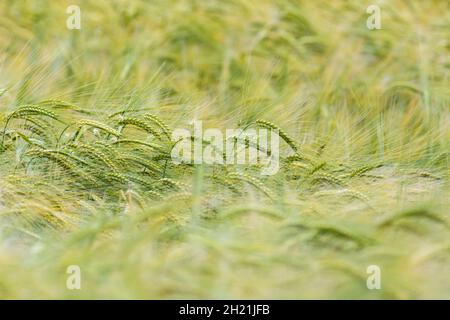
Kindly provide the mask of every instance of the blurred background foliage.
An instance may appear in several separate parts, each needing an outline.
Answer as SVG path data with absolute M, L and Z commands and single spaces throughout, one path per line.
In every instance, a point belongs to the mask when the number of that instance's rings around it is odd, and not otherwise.
M 130 190 L 118 190 L 111 195 L 70 188 L 70 177 L 49 172 L 27 175 L 19 166 L 20 144 L 14 153 L 0 153 L 0 237 L 0 297 L 5 298 L 419 298 L 449 298 L 449 188 L 450 113 L 450 3 L 444 0 L 344 1 L 258 0 L 199 1 L 195 0 L 103 1 L 1 0 L 0 5 L 0 123 L 19 106 L 51 98 L 71 102 L 103 120 L 116 111 L 150 108 L 173 127 L 188 127 L 193 119 L 203 120 L 208 127 L 233 128 L 265 118 L 276 123 L 325 166 L 321 169 L 351 172 L 370 165 L 371 169 L 351 176 L 349 190 L 290 177 L 304 172 L 290 167 L 264 183 L 277 193 L 274 203 L 266 202 L 250 191 L 243 195 L 232 195 L 222 204 L 223 191 L 196 171 L 178 172 L 176 177 L 197 192 L 199 184 L 204 186 L 198 200 L 168 198 L 139 204 Z M 71 264 L 81 265 L 83 290 L 66 290 L 66 267 Z M 366 289 L 366 268 L 373 263 L 382 268 L 382 291 Z M 366 29 L 367 5 L 377 4 L 381 7 L 382 30 Z M 68 5 L 81 7 L 81 30 L 68 30 L 66 24 Z M 65 226 L 22 223 L 34 216 L 64 217 Z M 197 211 L 212 211 L 222 218 L 197 219 Z M 279 221 L 260 214 L 271 210 L 284 217 Z M 69 112 L 61 117 L 75 121 Z M 17 224 L 10 212 L 21 218 Z

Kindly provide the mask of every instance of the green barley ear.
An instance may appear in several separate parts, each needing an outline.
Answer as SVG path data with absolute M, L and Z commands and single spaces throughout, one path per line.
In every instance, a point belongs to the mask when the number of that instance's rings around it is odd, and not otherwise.
M 146 190 L 144 194 L 151 197 L 155 198 L 159 200 L 163 199 L 163 195 L 160 193 L 156 191 L 152 190 Z
M 188 200 L 192 199 L 192 194 L 188 192 L 177 192 L 179 193 L 175 193 L 171 194 L 164 199 L 164 200 L 169 202 L 176 201 L 184 200 Z
M 55 120 L 59 120 L 57 116 L 54 112 L 44 108 L 34 105 L 25 105 L 20 107 L 9 115 L 8 117 L 9 119 L 16 118 L 21 118 L 27 116 L 45 116 L 51 118 Z
M 160 138 L 160 134 L 149 125 L 145 122 L 139 119 L 130 117 L 127 117 L 117 122 L 119 123 L 118 124 L 123 126 L 124 127 L 128 125 L 134 126 L 143 130 L 155 136 L 156 138 Z
M 55 107 L 78 108 L 76 105 L 72 104 L 71 103 L 56 99 L 45 99 L 47 100 L 43 100 L 37 103 L 37 105 L 42 105 Z
M 257 190 L 258 189 L 271 199 L 273 199 L 274 198 L 272 193 L 270 189 L 265 186 L 260 180 L 249 175 L 244 173 L 232 172 L 227 175 L 227 178 L 234 180 L 243 181 L 254 186 Z
M 163 146 L 159 144 L 148 142 L 143 141 L 139 140 L 129 139 L 119 139 L 121 140 L 117 140 L 112 143 L 113 145 L 130 144 L 135 144 L 145 146 L 161 152 L 163 153 L 167 153 L 167 152 Z
M 328 236 L 333 238 L 337 238 L 349 240 L 361 247 L 373 244 L 375 241 L 369 232 L 372 230 L 363 228 L 358 228 L 358 225 L 349 224 L 339 221 L 327 221 L 312 219 L 302 219 L 304 220 L 287 225 L 287 227 L 292 228 L 303 230 L 309 230 L 314 231 L 311 238 L 313 239 L 322 236 Z
M 294 155 L 289 156 L 284 159 L 284 161 L 286 164 L 290 164 L 294 162 L 308 162 L 310 165 L 317 166 L 317 161 L 315 160 L 311 157 L 304 154 L 299 154 L 298 150 L 297 153 Z
M 147 188 L 152 189 L 155 187 L 154 183 L 152 183 L 136 175 L 132 175 L 130 174 L 125 177 L 129 180 L 139 184 Z
M 36 149 L 32 149 L 27 151 L 25 155 L 32 158 L 45 158 L 52 161 L 57 164 L 64 169 L 73 174 L 80 177 L 89 182 L 97 186 L 97 183 L 92 177 L 81 170 L 73 163 L 71 162 L 69 157 L 65 154 L 58 151 L 52 150 Z
M 233 193 L 238 194 L 242 194 L 230 178 L 229 180 L 226 176 L 217 175 L 215 174 L 210 176 L 214 181 L 230 189 Z
M 39 126 L 34 124 L 33 121 L 33 119 L 27 119 L 26 122 L 25 126 L 24 124 L 24 129 L 38 136 L 42 137 L 45 142 L 49 143 L 51 140 L 48 130 L 46 130 Z
M 377 163 L 379 164 L 367 165 L 365 165 L 349 173 L 350 174 L 343 175 L 343 177 L 347 178 L 351 178 L 362 175 L 363 174 L 371 170 L 379 167 L 383 165 L 381 164 Z
M 128 182 L 128 179 L 123 175 L 117 172 L 113 171 L 112 172 L 108 172 L 106 173 L 106 177 L 113 181 L 124 184 Z
M 6 130 L 10 121 L 13 119 L 18 119 L 31 116 L 43 116 L 51 118 L 55 120 L 60 121 L 55 113 L 51 111 L 41 107 L 34 105 L 25 105 L 20 107 L 7 116 L 4 127 L 3 132 L 2 141 L 1 145 L 3 146 L 5 137 Z
M 82 159 L 74 155 L 62 150 L 59 150 L 47 149 L 46 152 L 52 154 L 59 155 L 59 156 L 68 158 L 68 160 L 72 160 L 76 162 L 85 166 L 89 166 L 89 163 Z
M 326 181 L 334 184 L 341 185 L 345 185 L 345 182 L 341 179 L 331 174 L 323 172 L 315 172 L 312 176 L 312 180 L 315 181 Z
M 46 99 L 48 100 L 43 100 L 37 103 L 37 105 L 41 106 L 50 107 L 57 109 L 68 109 L 76 111 L 80 113 L 91 114 L 93 113 L 88 111 L 87 111 L 74 104 L 62 100 L 54 99 Z
M 54 134 L 53 129 L 53 127 L 46 121 L 42 119 L 34 117 L 28 116 L 26 116 L 22 118 L 26 123 L 30 123 L 44 131 L 46 131 L 48 133 L 47 131 L 49 131 Z
M 256 125 L 262 128 L 278 131 L 279 136 L 295 151 L 297 151 L 298 147 L 294 140 L 283 130 L 279 127 L 271 122 L 259 119 L 257 120 L 256 121 Z
M 321 163 L 315 166 L 311 169 L 310 174 L 313 174 L 318 171 L 322 169 L 326 166 L 327 163 L 325 162 L 321 162 Z
M 187 189 L 187 186 L 183 183 L 179 182 L 169 178 L 162 178 L 157 181 L 158 183 L 166 185 L 176 189 L 183 190 Z
M 6 133 L 6 135 L 13 137 L 19 137 L 24 141 L 30 145 L 33 146 L 40 148 L 44 148 L 45 143 L 44 141 L 40 141 L 32 138 L 23 133 L 16 130 L 12 130 Z
M 367 203 L 369 202 L 369 198 L 364 194 L 361 192 L 354 190 L 350 189 L 346 189 L 344 193 L 350 196 L 360 200 Z
M 99 160 L 105 164 L 108 168 L 112 170 L 114 174 L 120 175 L 118 170 L 116 166 L 112 160 L 104 153 L 97 148 L 93 147 L 93 146 L 81 143 L 75 143 L 77 144 L 72 144 L 68 145 L 68 147 L 73 148 L 77 150 L 81 150 L 82 152 L 86 153 L 91 157 L 97 158 Z
M 134 154 L 121 154 L 118 156 L 118 160 L 121 161 L 125 162 L 125 165 L 130 162 L 138 164 L 145 168 L 157 173 L 161 173 L 163 169 L 157 164 L 151 161 L 149 161 L 141 157 L 133 155 Z
M 105 141 L 100 140 L 96 140 L 98 141 L 93 142 L 93 146 L 97 148 L 106 154 L 111 158 L 117 159 L 118 157 L 119 159 L 120 153 L 116 149 L 111 147 L 111 144 Z
M 121 133 L 105 124 L 101 123 L 102 122 L 86 119 L 82 119 L 77 123 L 79 127 L 86 126 L 92 127 L 106 132 L 116 137 L 120 137 L 121 135 Z
M 426 219 L 441 224 L 447 228 L 450 228 L 450 223 L 445 217 L 438 214 L 426 208 L 417 207 L 419 208 L 414 208 L 407 210 L 396 212 L 385 217 L 378 223 L 378 228 L 383 228 L 395 225 L 399 221 L 408 219 L 419 218 Z
M 164 121 L 162 120 L 157 116 L 149 113 L 144 115 L 144 119 L 157 125 L 162 131 L 166 136 L 166 137 L 170 139 L 170 133 L 171 131 Z
M 293 161 L 289 163 L 291 167 L 297 168 L 305 170 L 305 172 L 311 170 L 311 167 L 308 165 L 302 162 L 298 161 Z
M 26 116 L 22 118 L 24 121 L 29 122 L 43 130 L 52 130 L 52 128 L 49 124 L 49 123 L 41 119 L 37 118 L 29 117 L 30 116 Z
M 349 196 L 360 200 L 368 204 L 369 200 L 367 196 L 360 192 L 355 190 L 349 189 L 340 189 L 336 190 L 325 190 L 314 193 L 314 196 L 324 196 L 331 195 L 335 196 L 340 195 Z

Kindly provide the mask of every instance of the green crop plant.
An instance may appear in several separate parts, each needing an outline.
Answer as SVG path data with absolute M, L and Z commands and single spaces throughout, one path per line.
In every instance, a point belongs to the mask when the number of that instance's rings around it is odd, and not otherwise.
M 417 299 L 450 298 L 450 210 L 449 158 L 450 154 L 450 1 L 396 0 L 379 2 L 383 28 L 372 31 L 366 27 L 368 4 L 357 0 L 322 0 L 200 1 L 190 0 L 126 1 L 93 0 L 79 1 L 82 22 L 80 31 L 66 27 L 68 1 L 35 0 L 29 1 L 1 0 L 0 9 L 0 298 L 115 299 L 319 299 Z M 216 148 L 224 163 L 176 162 L 173 154 L 181 140 L 172 139 L 179 128 L 192 133 L 200 120 L 204 129 L 268 130 L 279 134 L 279 150 L 239 135 L 231 138 L 235 148 L 268 157 L 279 151 L 279 170 L 272 175 L 261 175 L 261 164 L 227 164 L 225 149 Z M 366 286 L 367 268 L 373 264 L 381 267 L 381 290 L 371 290 Z M 67 289 L 67 268 L 74 264 L 81 269 L 81 290 Z M 205 149 L 214 145 L 197 136 L 188 141 Z

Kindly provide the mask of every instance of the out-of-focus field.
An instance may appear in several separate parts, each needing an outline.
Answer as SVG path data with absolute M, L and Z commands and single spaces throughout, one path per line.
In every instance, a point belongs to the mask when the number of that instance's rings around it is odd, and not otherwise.
M 332 298 L 391 299 L 450 298 L 450 214 L 449 210 L 450 92 L 450 3 L 446 1 L 377 1 L 213 0 L 97 1 L 1 0 L 0 11 L 0 298 L 116 298 L 269 299 Z M 280 172 L 272 176 L 261 176 L 258 166 L 174 165 L 168 157 L 172 129 L 191 128 L 193 120 L 202 120 L 205 127 L 225 129 L 257 125 L 259 119 L 273 122 L 291 138 L 281 142 L 282 151 Z M 366 7 L 377 3 L 381 9 L 382 30 L 368 30 Z M 81 30 L 68 30 L 66 8 L 73 3 L 81 7 Z M 77 264 L 81 270 L 81 290 L 68 290 L 66 267 Z M 369 290 L 366 285 L 368 265 L 381 267 L 381 290 Z

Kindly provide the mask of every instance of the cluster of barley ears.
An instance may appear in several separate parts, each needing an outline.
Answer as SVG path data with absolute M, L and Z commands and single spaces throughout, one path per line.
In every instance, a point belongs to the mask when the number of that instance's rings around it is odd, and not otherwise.
M 382 30 L 367 30 L 366 4 L 358 0 L 164 1 L 127 0 L 127 6 L 102 0 L 80 2 L 83 30 L 69 30 L 63 25 L 67 17 L 65 1 L 22 1 L 0 0 L 0 234 L 0 298 L 223 298 L 424 298 L 448 297 L 450 240 L 448 207 L 450 143 L 449 84 L 449 1 L 380 1 Z M 280 169 L 274 176 L 261 176 L 261 164 L 229 165 L 224 151 L 222 164 L 173 163 L 171 154 L 177 142 L 170 139 L 175 128 L 189 128 L 195 118 L 214 129 L 266 129 L 279 135 Z M 235 150 L 273 157 L 273 149 L 245 137 L 231 137 Z M 67 265 L 80 265 L 83 273 L 83 291 L 69 291 L 64 287 Z M 382 268 L 382 290 L 366 289 L 366 267 L 375 264 Z M 202 139 L 203 147 L 212 145 Z

